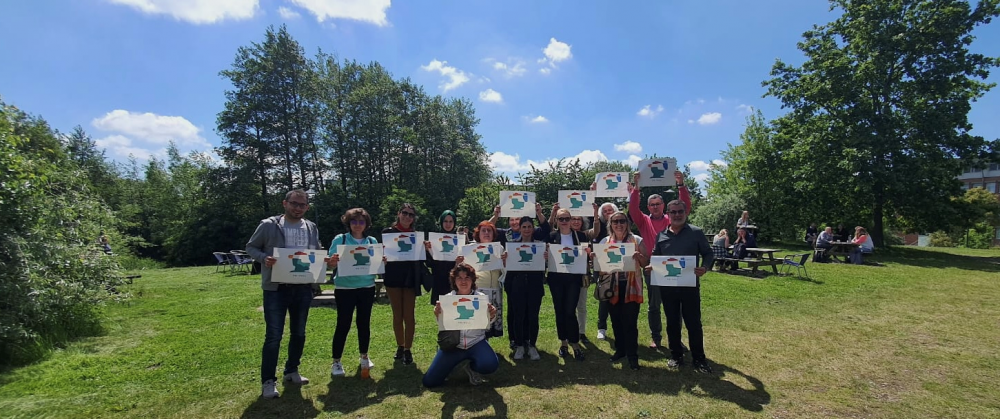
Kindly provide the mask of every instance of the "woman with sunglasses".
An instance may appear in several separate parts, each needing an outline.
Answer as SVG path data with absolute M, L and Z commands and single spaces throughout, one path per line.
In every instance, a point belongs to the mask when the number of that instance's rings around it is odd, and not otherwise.
M 601 277 L 610 277 L 614 280 L 612 288 L 614 292 L 612 298 L 608 301 L 613 330 L 615 337 L 615 352 L 611 358 L 612 363 L 627 357 L 629 366 L 633 370 L 639 370 L 638 355 L 638 328 L 637 324 L 640 306 L 643 302 L 643 283 L 641 271 L 637 268 L 626 272 L 598 272 Z M 613 244 L 618 243 L 634 243 L 635 250 L 632 256 L 636 267 L 645 267 L 648 263 L 648 257 L 645 253 L 645 248 L 642 244 L 642 238 L 631 233 L 628 218 L 623 212 L 616 212 L 609 217 L 608 226 L 610 233 L 601 243 Z
M 372 308 L 375 300 L 375 275 L 342 276 L 337 274 L 334 278 L 335 288 L 334 292 L 337 305 L 337 320 L 332 342 L 333 365 L 331 371 L 332 376 L 344 376 L 345 372 L 341 359 L 355 310 L 357 311 L 356 321 L 358 332 L 358 345 L 360 356 L 360 369 L 369 369 L 375 367 L 368 356 L 371 332 L 370 325 Z M 334 265 L 339 262 L 339 247 L 378 244 L 377 238 L 364 235 L 371 222 L 370 215 L 362 208 L 354 208 L 346 211 L 341 220 L 348 229 L 348 233 L 337 235 L 330 244 L 329 255 Z
M 419 269 L 423 269 L 423 263 L 419 261 L 397 261 L 385 263 L 384 285 L 389 298 L 393 316 L 393 327 L 397 348 L 394 359 L 402 359 L 404 365 L 412 364 L 413 360 L 411 350 L 415 327 L 414 307 L 416 297 L 420 294 L 421 280 L 419 276 Z M 405 232 L 413 232 L 416 215 L 415 207 L 409 203 L 403 203 L 397 214 L 397 220 L 393 225 L 382 230 L 382 234 Z
M 580 294 L 575 311 L 579 328 L 579 337 L 581 343 L 589 345 L 591 343 L 585 334 L 587 319 L 587 296 L 591 282 L 590 275 L 585 275 L 584 281 L 581 285 Z M 590 228 L 588 221 L 584 216 L 572 216 L 570 223 L 571 229 L 575 232 L 582 232 L 586 235 L 588 242 L 595 243 L 600 241 L 595 239 L 599 235 L 606 236 L 605 226 L 598 221 L 593 228 Z M 599 207 L 593 203 L 594 213 L 594 220 L 599 220 Z M 559 205 L 555 204 L 551 222 L 555 223 L 555 215 L 559 209 Z M 588 264 L 588 271 L 591 269 Z
M 434 260 L 431 251 L 431 243 L 425 240 L 425 247 L 427 251 L 427 258 L 433 279 L 433 287 L 431 291 L 430 305 L 436 305 L 439 295 L 446 294 L 452 290 L 449 281 L 449 275 L 451 270 L 456 264 L 456 260 Z M 450 210 L 445 210 L 439 218 L 439 226 L 442 233 L 453 234 L 460 234 L 456 229 L 457 222 L 455 213 Z
M 584 275 L 578 274 L 559 273 L 549 270 L 547 278 L 554 305 L 558 338 L 561 342 L 559 356 L 565 358 L 569 357 L 568 345 L 573 344 L 573 355 L 576 360 L 581 361 L 585 359 L 583 349 L 579 343 L 580 338 L 578 321 L 575 312 L 580 295 L 580 289 L 584 280 Z M 568 209 L 558 209 L 556 217 L 558 229 L 550 234 L 546 243 L 565 246 L 582 245 L 587 258 L 591 257 L 591 251 L 587 237 L 585 233 L 571 230 L 570 223 L 572 217 Z
M 592 240 L 593 243 L 600 243 L 608 234 L 609 229 L 606 226 L 611 215 L 619 211 L 618 207 L 613 203 L 609 202 L 605 202 L 599 206 L 599 209 L 595 218 L 595 224 L 601 227 Z M 602 340 L 606 340 L 607 328 L 607 324 L 609 316 L 609 305 L 608 301 L 598 301 L 598 308 L 597 339 Z M 586 296 L 580 298 L 586 299 Z

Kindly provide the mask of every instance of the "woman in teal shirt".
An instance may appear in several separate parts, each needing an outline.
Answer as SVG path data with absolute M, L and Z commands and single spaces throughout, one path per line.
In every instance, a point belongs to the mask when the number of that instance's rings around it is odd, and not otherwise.
M 332 349 L 333 365 L 331 371 L 332 376 L 344 376 L 345 372 L 341 360 L 355 310 L 357 311 L 356 323 L 358 330 L 358 343 L 360 356 L 359 369 L 369 369 L 375 366 L 368 356 L 370 337 L 370 320 L 375 297 L 375 283 L 376 275 L 343 276 L 335 275 L 334 280 L 335 288 L 334 292 L 337 305 L 337 322 L 332 341 Z M 338 246 L 350 246 L 378 244 L 376 239 L 364 234 L 371 224 L 370 215 L 362 208 L 354 208 L 347 211 L 341 218 L 350 233 L 337 235 L 331 243 L 329 254 L 335 266 L 339 259 Z

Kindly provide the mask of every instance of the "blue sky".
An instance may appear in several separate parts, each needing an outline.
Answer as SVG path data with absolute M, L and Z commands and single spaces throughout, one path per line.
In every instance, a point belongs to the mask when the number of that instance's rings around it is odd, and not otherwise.
M 708 165 L 730 143 L 737 143 L 750 107 L 761 109 L 769 119 L 784 113 L 774 98 L 762 98 L 764 81 L 776 57 L 797 64 L 803 56 L 794 48 L 804 30 L 834 18 L 825 1 L 779 0 L 738 1 L 730 0 L 605 2 L 595 1 L 446 0 L 442 1 L 318 0 L 43 0 L 4 3 L 0 8 L 0 94 L 6 102 L 46 118 L 55 128 L 66 131 L 80 124 L 106 149 L 108 157 L 124 161 L 130 153 L 142 159 L 162 154 L 167 141 L 174 139 L 183 151 L 208 150 L 220 143 L 214 127 L 228 84 L 217 73 L 230 67 L 238 47 L 261 41 L 266 26 L 284 24 L 312 57 L 318 48 L 349 59 L 380 62 L 398 78 L 409 77 L 432 93 L 473 99 L 481 123 L 478 129 L 496 170 L 509 173 L 525 170 L 528 164 L 560 158 L 627 160 L 653 153 L 674 157 L 703 177 Z M 970 117 L 976 134 L 992 139 L 1000 137 L 1000 89 L 977 102 Z M 977 29 L 974 52 L 1000 52 L 1000 28 L 995 24 Z

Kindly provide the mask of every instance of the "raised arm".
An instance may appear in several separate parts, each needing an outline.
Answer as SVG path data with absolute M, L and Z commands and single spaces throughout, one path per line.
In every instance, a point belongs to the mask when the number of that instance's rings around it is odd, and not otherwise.
M 492 217 L 489 220 L 489 222 L 496 226 L 498 221 L 499 221 L 500 207 L 498 204 L 494 209 Z
M 640 201 L 640 193 L 638 185 L 639 177 L 639 173 L 635 172 L 633 179 L 633 183 L 627 185 L 630 193 L 628 205 L 628 213 L 634 223 L 640 232 L 645 231 L 652 231 L 652 225 L 649 216 L 641 212 L 639 201 Z

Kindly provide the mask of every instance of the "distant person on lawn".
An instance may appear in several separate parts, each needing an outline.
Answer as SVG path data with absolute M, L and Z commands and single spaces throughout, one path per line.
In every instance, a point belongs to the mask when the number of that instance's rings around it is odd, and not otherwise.
M 274 248 L 305 249 L 320 249 L 318 229 L 314 222 L 302 218 L 309 207 L 308 196 L 304 190 L 297 189 L 288 192 L 283 201 L 284 214 L 263 219 L 246 245 L 246 250 L 250 257 L 262 264 L 263 305 L 265 325 L 265 338 L 263 346 L 260 376 L 262 384 L 261 396 L 265 398 L 275 398 L 279 396 L 275 374 L 286 315 L 290 318 L 290 338 L 288 346 L 288 356 L 283 373 L 283 382 L 299 385 L 306 384 L 310 381 L 297 372 L 305 341 L 306 324 L 313 295 L 312 284 L 280 284 L 271 282 L 272 268 L 278 260 L 272 256 Z M 323 258 L 329 267 L 336 266 L 330 258 Z

